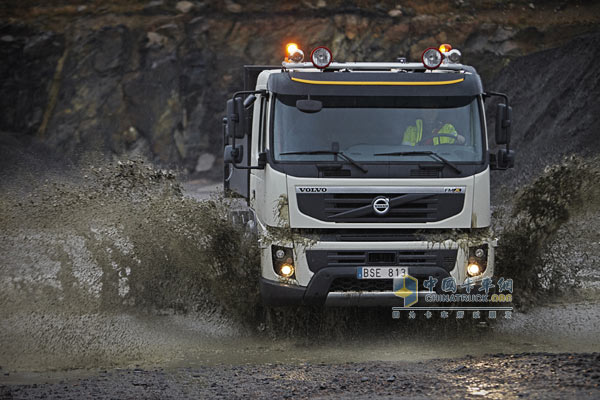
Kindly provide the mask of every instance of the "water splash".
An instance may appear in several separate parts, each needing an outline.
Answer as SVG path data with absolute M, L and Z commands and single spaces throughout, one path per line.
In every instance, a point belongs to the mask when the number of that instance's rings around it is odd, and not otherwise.
M 19 173 L 1 184 L 0 210 L 0 318 L 0 365 L 29 369 L 73 368 L 118 365 L 138 362 L 163 363 L 203 356 L 217 361 L 225 349 L 247 340 L 269 341 L 267 347 L 309 349 L 318 344 L 329 349 L 334 343 L 362 343 L 365 338 L 393 343 L 400 337 L 409 340 L 451 341 L 461 337 L 475 325 L 456 321 L 435 322 L 422 320 L 403 323 L 391 319 L 389 309 L 266 308 L 261 305 L 257 281 L 260 274 L 258 239 L 229 218 L 229 202 L 217 196 L 201 202 L 185 197 L 175 174 L 137 160 L 26 177 Z M 513 219 L 505 221 L 500 250 L 499 274 L 514 277 L 519 292 L 535 293 L 555 287 L 540 278 L 551 276 L 550 282 L 557 282 L 561 271 L 548 249 L 558 249 L 568 241 L 554 239 L 581 228 L 573 223 L 587 211 L 597 212 L 594 182 L 598 177 L 597 162 L 570 158 L 559 166 L 549 168 L 541 177 L 523 190 L 514 207 Z M 535 259 L 541 263 L 529 271 L 518 267 Z M 546 274 L 549 268 L 557 274 Z
M 500 245 L 498 250 L 497 275 L 512 277 L 516 286 L 515 291 L 520 294 L 515 298 L 523 305 L 530 304 L 546 294 L 559 294 L 579 285 L 583 268 L 598 269 L 593 261 L 598 261 L 599 248 L 592 246 L 598 242 L 600 198 L 600 189 L 597 183 L 600 179 L 600 163 L 598 158 L 583 159 L 579 157 L 571 156 L 566 158 L 559 164 L 547 167 L 540 176 L 519 190 L 513 205 L 506 207 L 504 213 L 496 213 L 502 227 Z M 585 271 L 583 275 L 589 276 L 594 271 Z
M 246 282 L 250 276 L 254 277 L 258 267 L 256 241 L 228 219 L 226 201 L 215 199 L 200 203 L 184 197 L 174 174 L 145 164 L 140 161 L 127 161 L 101 168 L 90 167 L 79 182 L 48 182 L 22 199 L 6 193 L 2 196 L 3 246 L 10 259 L 4 262 L 2 278 L 5 282 L 26 280 L 43 291 L 48 287 L 61 291 L 60 295 L 53 293 L 50 297 L 64 299 L 64 307 L 80 307 L 103 310 L 132 306 L 157 310 L 173 310 L 183 312 L 206 310 L 244 313 L 235 298 L 256 296 Z M 73 296 L 79 299 L 72 305 Z
M 55 359 L 60 355 L 69 367 L 92 365 L 100 359 L 109 364 L 137 358 L 143 349 L 147 332 L 141 331 L 137 341 L 131 331 L 136 324 L 124 322 L 132 318 L 141 323 L 147 317 L 184 315 L 197 329 L 198 337 L 223 337 L 240 334 L 253 326 L 258 298 L 258 252 L 256 238 L 229 220 L 226 201 L 218 197 L 201 203 L 183 196 L 181 186 L 172 172 L 155 168 L 141 161 L 124 161 L 100 167 L 86 167 L 75 173 L 36 178 L 41 184 L 26 190 L 16 183 L 23 175 L 16 174 L 12 185 L 5 183 L 0 196 L 0 289 L 1 344 L 0 357 L 2 364 L 17 365 L 29 356 L 52 353 L 50 365 L 64 365 Z M 90 343 L 105 343 L 105 349 L 89 356 Z M 116 339 L 120 344 L 106 344 Z

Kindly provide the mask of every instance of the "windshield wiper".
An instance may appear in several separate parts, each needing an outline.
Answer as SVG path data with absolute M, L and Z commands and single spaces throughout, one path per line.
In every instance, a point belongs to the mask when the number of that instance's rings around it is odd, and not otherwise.
M 280 155 L 308 155 L 329 154 L 339 156 L 346 160 L 366 174 L 368 171 L 367 169 L 345 154 L 341 151 L 327 150 L 315 150 L 313 151 L 300 151 L 288 152 L 280 153 Z
M 460 174 L 462 171 L 453 163 L 436 153 L 432 151 L 409 151 L 407 152 L 401 152 L 379 153 L 373 155 L 378 156 L 396 156 L 419 155 L 427 155 L 442 162 L 450 167 Z

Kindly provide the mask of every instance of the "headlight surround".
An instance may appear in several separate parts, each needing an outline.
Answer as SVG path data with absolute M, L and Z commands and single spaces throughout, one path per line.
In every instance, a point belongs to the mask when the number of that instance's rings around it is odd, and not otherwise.
M 488 255 L 488 244 L 482 244 L 477 246 L 470 246 L 469 250 L 467 266 L 467 275 L 471 277 L 478 276 L 484 273 L 487 267 Z M 474 267 L 477 266 L 478 268 Z
M 293 253 L 293 249 L 291 248 L 276 245 L 272 245 L 271 248 L 273 269 L 276 274 L 284 278 L 291 279 L 295 279 L 295 270 Z

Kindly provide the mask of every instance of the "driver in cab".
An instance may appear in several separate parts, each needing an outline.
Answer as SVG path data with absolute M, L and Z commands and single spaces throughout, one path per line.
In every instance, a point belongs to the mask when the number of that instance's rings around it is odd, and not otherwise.
M 426 118 L 416 120 L 414 125 L 408 126 L 404 133 L 402 144 L 410 146 L 425 145 L 464 144 L 465 140 L 464 136 L 460 135 L 452 124 L 444 122 L 436 111 L 432 110 Z

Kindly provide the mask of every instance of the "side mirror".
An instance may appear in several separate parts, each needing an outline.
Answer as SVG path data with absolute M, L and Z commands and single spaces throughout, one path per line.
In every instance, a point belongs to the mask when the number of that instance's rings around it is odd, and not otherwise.
M 227 101 L 227 125 L 226 132 L 229 137 L 236 138 L 243 138 L 245 135 L 245 111 L 243 102 L 241 97 L 236 97 L 235 99 L 231 99 Z
M 296 103 L 296 107 L 301 111 L 307 113 L 315 113 L 321 111 L 322 107 L 322 102 L 317 100 L 297 100 Z
M 511 150 L 501 149 L 495 154 L 490 154 L 490 168 L 494 170 L 505 170 L 514 167 L 515 157 L 515 153 Z
M 497 105 L 496 121 L 495 138 L 496 144 L 509 144 L 511 133 L 512 107 L 508 106 L 502 103 Z
M 241 145 L 235 147 L 235 149 L 232 145 L 228 145 L 224 147 L 224 153 L 223 157 L 224 159 L 224 163 L 229 164 L 238 164 L 242 162 L 243 158 L 243 146 Z

